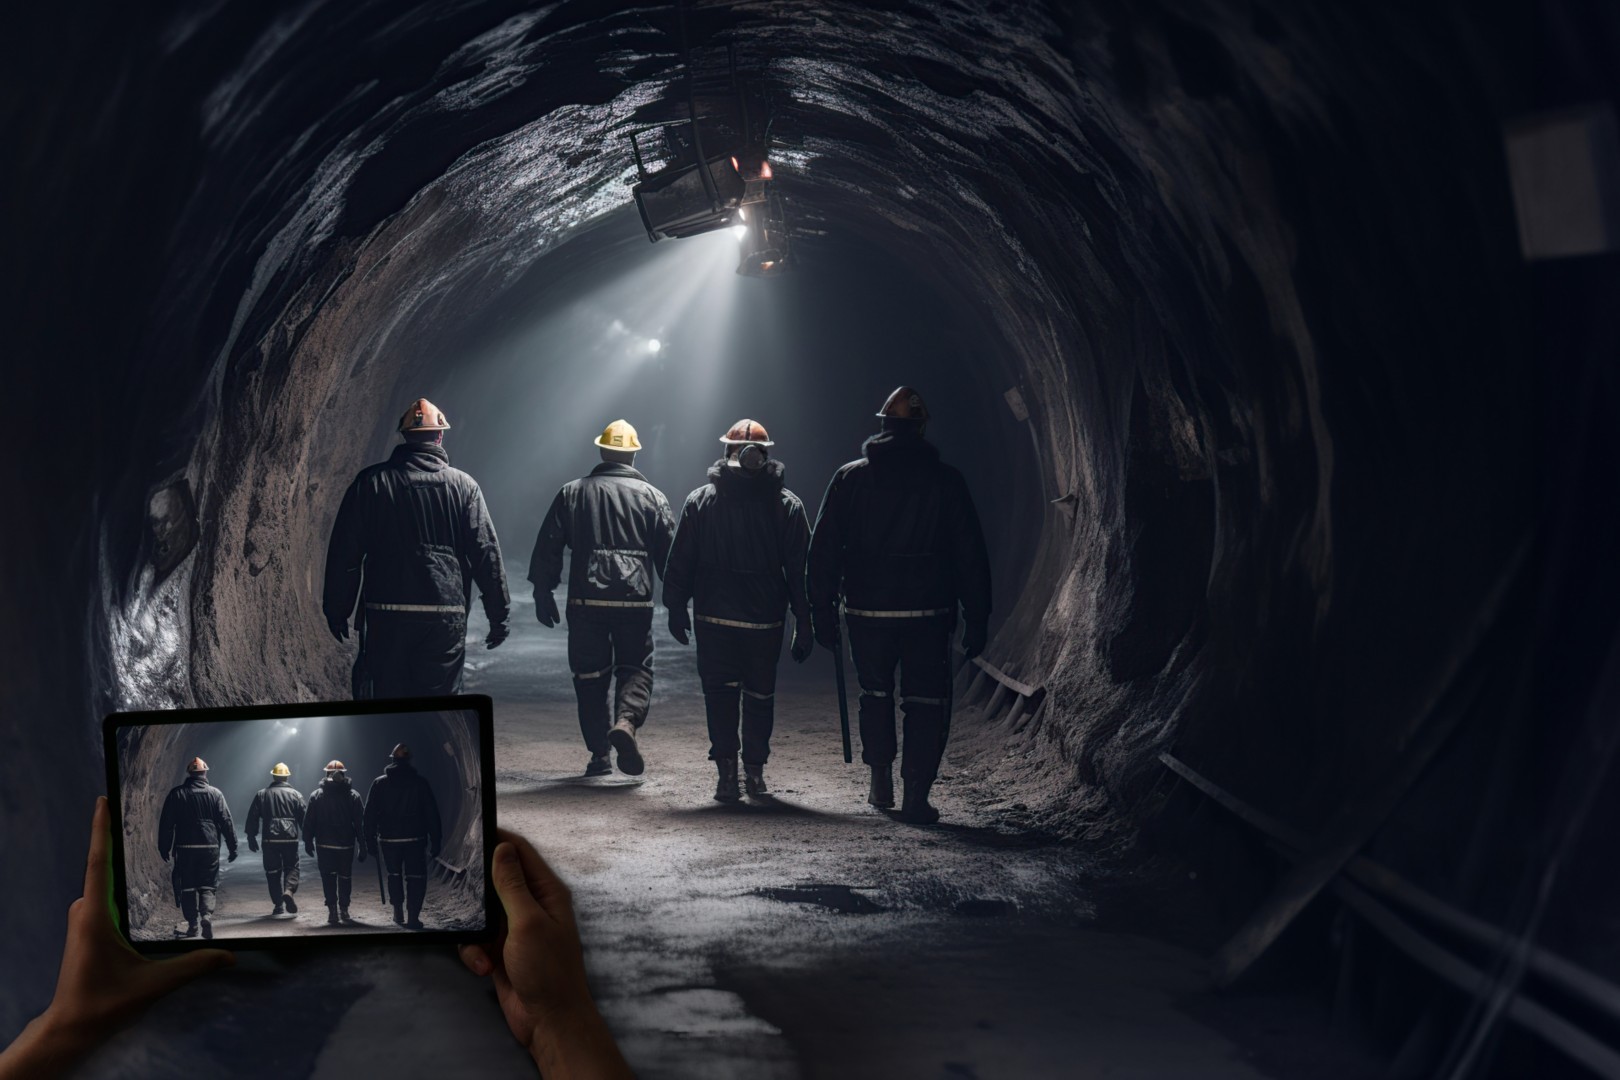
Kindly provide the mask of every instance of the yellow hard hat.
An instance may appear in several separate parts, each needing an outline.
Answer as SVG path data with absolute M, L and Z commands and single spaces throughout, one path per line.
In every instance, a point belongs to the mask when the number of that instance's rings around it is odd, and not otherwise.
M 594 442 L 595 446 L 604 449 L 637 452 L 642 448 L 634 427 L 623 419 L 617 419 L 608 425 Z
M 290 777 L 290 770 L 286 764 L 278 762 L 271 771 L 272 777 L 285 778 Z
M 449 430 L 450 426 L 443 412 L 426 398 L 420 398 L 411 404 L 402 416 L 398 426 L 398 432 L 435 431 Z

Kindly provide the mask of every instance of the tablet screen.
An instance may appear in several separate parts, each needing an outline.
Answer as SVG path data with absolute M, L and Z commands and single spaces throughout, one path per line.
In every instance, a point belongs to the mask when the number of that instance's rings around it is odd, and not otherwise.
M 494 899 L 486 884 L 494 819 L 491 709 L 487 696 L 113 714 L 105 723 L 110 799 L 114 812 L 114 898 L 126 936 L 142 952 L 167 952 L 202 946 L 276 948 L 337 939 L 474 940 L 488 935 Z

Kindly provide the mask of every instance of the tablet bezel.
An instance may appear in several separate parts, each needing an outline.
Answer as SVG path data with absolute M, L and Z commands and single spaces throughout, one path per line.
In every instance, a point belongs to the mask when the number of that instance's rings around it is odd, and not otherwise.
M 103 718 L 103 740 L 112 828 L 112 901 L 120 934 L 141 955 L 184 953 L 201 948 L 221 948 L 233 951 L 287 951 L 359 945 L 441 945 L 491 941 L 497 935 L 499 903 L 491 877 L 493 849 L 496 843 L 496 818 L 492 699 L 486 695 L 473 694 L 453 696 L 116 712 Z M 136 940 L 130 935 L 123 821 L 123 806 L 116 731 L 123 727 L 373 715 L 383 713 L 443 712 L 476 712 L 478 721 L 485 922 L 483 930 L 394 930 L 350 932 L 322 927 L 305 934 L 266 937 L 180 938 L 169 940 Z

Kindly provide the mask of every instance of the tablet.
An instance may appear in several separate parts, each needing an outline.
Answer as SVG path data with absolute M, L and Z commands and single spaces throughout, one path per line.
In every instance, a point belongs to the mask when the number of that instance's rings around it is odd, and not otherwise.
M 284 949 L 338 941 L 439 943 L 491 938 L 498 901 L 488 881 L 495 825 L 492 710 L 488 696 L 469 695 L 441 698 L 115 713 L 103 722 L 110 802 L 113 815 L 113 898 L 121 928 L 133 947 L 146 954 L 206 947 Z

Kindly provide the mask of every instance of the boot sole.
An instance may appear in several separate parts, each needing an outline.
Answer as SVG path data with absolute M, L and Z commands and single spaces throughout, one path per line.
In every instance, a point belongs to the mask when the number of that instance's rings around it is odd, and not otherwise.
M 639 775 L 644 771 L 645 763 L 637 748 L 635 737 L 628 732 L 616 728 L 609 732 L 609 741 L 616 753 L 617 767 L 627 775 Z

